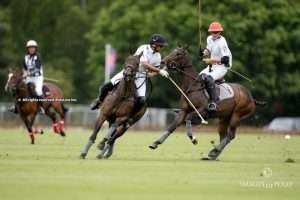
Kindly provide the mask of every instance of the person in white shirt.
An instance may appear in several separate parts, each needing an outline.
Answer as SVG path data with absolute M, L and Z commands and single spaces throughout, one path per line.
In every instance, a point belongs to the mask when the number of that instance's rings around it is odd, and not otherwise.
M 205 49 L 201 53 L 201 57 L 203 57 L 203 61 L 209 65 L 203 70 L 199 73 L 201 78 L 205 81 L 207 90 L 209 94 L 210 98 L 208 106 L 208 110 L 213 111 L 217 111 L 217 98 L 215 86 L 215 81 L 222 79 L 226 74 L 228 70 L 232 65 L 232 55 L 230 49 L 229 49 L 225 38 L 220 34 L 223 30 L 222 25 L 218 22 L 212 22 L 209 27 L 208 32 L 211 34 L 207 38 L 207 45 Z
M 142 108 L 145 103 L 146 87 L 146 72 L 154 72 L 159 74 L 164 77 L 168 77 L 169 75 L 167 71 L 163 69 L 159 69 L 161 61 L 161 56 L 160 52 L 163 47 L 167 45 L 165 38 L 160 34 L 153 34 L 150 39 L 149 44 L 141 45 L 137 50 L 134 55 L 142 55 L 140 59 L 140 64 L 138 73 L 136 74 L 136 78 L 135 82 L 137 90 L 137 102 L 135 107 L 137 111 Z M 108 82 L 103 85 L 100 90 L 100 93 L 98 97 L 91 106 L 91 110 L 99 109 L 108 92 L 112 90 L 117 83 L 123 78 L 123 70 L 117 74 Z
M 43 68 L 41 58 L 39 54 L 38 53 L 38 45 L 36 41 L 34 40 L 28 40 L 26 44 L 26 55 L 24 56 L 23 65 L 23 76 L 25 80 L 25 82 L 28 86 L 31 96 L 38 99 L 42 99 L 43 97 L 43 90 L 42 92 L 44 78 L 43 75 Z M 17 113 L 16 105 L 9 109 L 12 113 Z M 39 103 L 40 109 L 42 113 L 44 112 L 43 107 L 42 101 L 37 102 Z

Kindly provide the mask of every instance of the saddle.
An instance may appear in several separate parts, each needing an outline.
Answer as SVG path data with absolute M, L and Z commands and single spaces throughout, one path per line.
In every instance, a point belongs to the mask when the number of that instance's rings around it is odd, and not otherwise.
M 226 83 L 224 78 L 220 79 L 215 81 L 216 87 L 216 92 L 218 99 L 218 101 L 223 101 L 221 100 L 229 99 L 234 97 L 234 92 L 231 86 L 227 83 Z M 205 89 L 205 94 L 209 99 L 209 95 Z
M 50 89 L 45 85 L 44 84 L 42 88 L 43 94 L 43 96 L 46 97 L 51 95 Z

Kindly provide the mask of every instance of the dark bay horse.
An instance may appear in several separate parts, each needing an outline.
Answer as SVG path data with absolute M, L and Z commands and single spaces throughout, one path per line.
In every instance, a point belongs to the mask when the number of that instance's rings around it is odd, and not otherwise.
M 40 109 L 39 107 L 41 103 L 37 102 L 32 95 L 29 87 L 33 87 L 25 83 L 25 77 L 23 77 L 23 72 L 15 70 L 11 70 L 8 75 L 8 79 L 5 87 L 5 91 L 12 93 L 15 97 L 17 102 L 16 109 L 25 125 L 29 134 L 31 140 L 31 144 L 35 144 L 35 134 L 39 133 L 43 133 L 43 131 L 39 130 L 33 126 L 36 116 Z M 65 116 L 67 109 L 61 101 L 55 101 L 54 99 L 63 99 L 63 93 L 60 88 L 56 85 L 49 82 L 45 82 L 43 87 L 47 89 L 47 95 L 44 95 L 44 100 L 50 100 L 48 101 L 43 101 L 42 104 L 46 115 L 52 119 L 54 132 L 60 134 L 61 136 L 65 136 L 64 123 Z
M 107 158 L 111 156 L 113 152 L 114 142 L 115 144 L 116 139 L 125 133 L 127 129 L 131 126 L 143 116 L 146 110 L 146 106 L 136 112 L 134 112 L 136 90 L 135 80 L 136 78 L 136 73 L 138 70 L 141 55 L 137 56 L 130 56 L 126 58 L 124 69 L 124 77 L 118 84 L 115 89 L 106 96 L 102 104 L 101 109 L 97 118 L 93 132 L 84 148 L 81 153 L 80 158 L 84 159 L 86 156 L 90 148 L 95 141 L 98 133 L 102 126 L 105 121 L 109 122 L 109 128 L 107 136 L 102 140 L 98 146 L 100 152 L 97 157 L 99 159 L 103 158 Z
M 166 65 L 168 69 L 174 70 L 182 75 L 182 79 L 181 88 L 205 119 L 212 118 L 219 118 L 219 125 L 218 130 L 220 139 L 220 143 L 209 152 L 208 157 L 203 159 L 216 160 L 226 146 L 232 140 L 235 138 L 236 130 L 241 120 L 246 118 L 254 112 L 256 108 L 256 105 L 263 104 L 263 102 L 259 102 L 254 99 L 251 94 L 250 91 L 240 84 L 230 84 L 233 90 L 234 94 L 233 98 L 226 99 L 218 102 L 218 110 L 213 113 L 207 111 L 208 96 L 205 93 L 205 84 L 199 77 L 198 73 L 189 60 L 187 49 L 179 46 L 163 59 L 162 63 Z M 197 115 L 188 102 L 181 95 L 180 105 L 180 109 L 175 120 L 160 137 L 148 148 L 155 149 L 167 139 L 167 138 L 175 129 L 186 121 L 188 130 L 191 131 L 191 122 L 196 122 Z

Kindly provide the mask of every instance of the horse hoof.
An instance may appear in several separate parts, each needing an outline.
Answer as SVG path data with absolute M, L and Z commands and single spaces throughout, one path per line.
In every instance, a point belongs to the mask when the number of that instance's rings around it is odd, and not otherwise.
M 83 154 L 80 154 L 79 158 L 81 159 L 85 159 L 87 154 L 81 153 Z
M 201 158 L 201 160 L 208 161 L 219 161 L 215 158 L 211 157 L 207 156 L 209 157 L 205 157 Z
M 193 139 L 192 142 L 194 145 L 197 145 L 198 143 L 197 139 Z
M 42 134 L 40 135 L 44 134 L 43 128 L 42 130 L 41 128 L 39 133 Z
M 59 134 L 63 137 L 67 136 L 66 135 L 64 131 L 61 131 Z
M 151 144 L 153 145 L 149 145 L 149 148 L 153 150 L 154 150 L 159 146 L 156 144 Z
M 103 142 L 99 143 L 100 144 L 96 147 L 101 151 L 104 149 L 105 143 L 106 142 Z
M 100 154 L 95 157 L 98 159 L 103 159 L 104 158 L 102 154 Z
M 200 159 L 202 160 L 209 161 L 213 159 L 209 157 L 204 157 Z

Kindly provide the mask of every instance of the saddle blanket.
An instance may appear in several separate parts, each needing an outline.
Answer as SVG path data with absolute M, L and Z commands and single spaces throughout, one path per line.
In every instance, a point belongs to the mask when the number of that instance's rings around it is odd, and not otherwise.
M 220 84 L 216 84 L 216 90 L 219 102 L 220 101 L 227 99 L 235 97 L 234 96 L 234 92 L 231 86 L 227 83 L 222 83 Z M 207 97 L 209 97 L 208 93 L 206 92 Z

